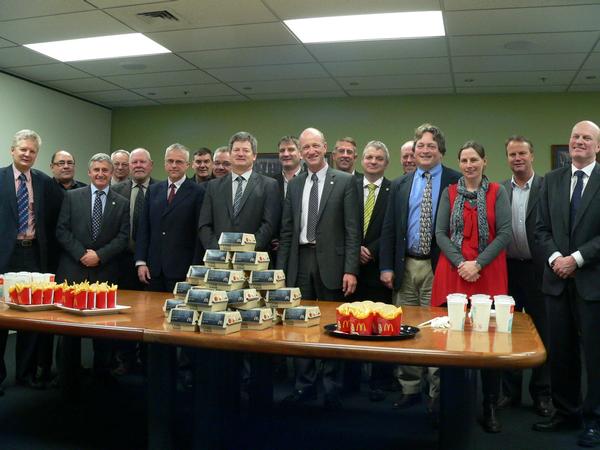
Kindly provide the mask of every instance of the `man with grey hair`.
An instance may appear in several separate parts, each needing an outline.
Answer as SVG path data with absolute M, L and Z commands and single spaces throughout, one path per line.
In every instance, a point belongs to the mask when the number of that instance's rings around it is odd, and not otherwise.
M 213 176 L 216 178 L 220 178 L 230 173 L 231 169 L 230 154 L 230 150 L 228 146 L 221 146 L 215 150 L 213 160 Z
M 355 163 L 358 155 L 357 152 L 357 145 L 354 138 L 347 136 L 336 141 L 332 156 L 333 162 L 336 169 L 341 171 L 360 176 L 361 174 L 355 171 Z
M 21 130 L 14 135 L 11 145 L 12 164 L 0 170 L 0 237 L 0 273 L 25 271 L 34 272 L 47 272 L 48 242 L 47 233 L 54 228 L 55 223 L 49 223 L 48 208 L 57 201 L 52 197 L 58 190 L 51 178 L 40 171 L 32 168 L 39 153 L 42 142 L 40 136 L 33 130 Z M 17 383 L 38 387 L 47 381 L 50 375 L 52 337 L 34 333 L 18 331 L 17 335 L 16 350 L 16 377 Z M 6 368 L 4 358 L 8 330 L 0 330 L 0 384 L 6 377 Z M 0 387 L 0 396 L 4 393 Z M 39 358 L 41 352 L 44 356 Z
M 172 292 L 176 283 L 185 280 L 189 266 L 202 260 L 202 251 L 197 238 L 197 223 L 205 192 L 204 184 L 198 184 L 186 177 L 186 172 L 190 165 L 190 152 L 184 145 L 176 143 L 169 146 L 165 152 L 164 166 L 168 176 L 167 180 L 150 185 L 145 196 L 145 203 L 139 220 L 136 241 L 135 259 L 139 281 L 145 285 L 147 290 L 166 292 Z
M 205 249 L 218 248 L 218 240 L 221 232 L 242 232 L 255 234 L 256 240 L 256 250 L 267 251 L 270 247 L 271 240 L 277 235 L 281 213 L 281 202 L 277 182 L 273 179 L 255 172 L 253 168 L 257 153 L 257 142 L 255 137 L 249 133 L 241 131 L 233 135 L 229 142 L 231 153 L 231 161 L 232 173 L 220 178 L 212 180 L 208 183 L 204 204 L 200 213 L 199 226 L 199 237 Z
M 125 181 L 129 177 L 130 173 L 129 160 L 130 156 L 129 152 L 123 149 L 120 149 L 113 152 L 110 157 L 112 161 L 114 170 L 113 171 L 113 175 L 111 181 L 111 185 L 119 183 Z
M 85 188 L 67 191 L 62 205 L 56 229 L 56 237 L 63 249 L 60 258 L 56 278 L 58 282 L 105 282 L 117 284 L 119 275 L 119 265 L 114 263 L 127 246 L 129 235 L 129 202 L 111 189 L 110 182 L 113 172 L 113 163 L 107 154 L 99 153 L 92 156 L 88 165 L 88 174 L 91 184 Z M 62 386 L 72 390 L 77 384 L 77 369 L 80 363 L 80 337 L 63 337 L 59 349 L 59 378 Z M 111 359 L 112 343 L 106 340 L 98 339 L 94 341 L 94 374 L 102 380 L 109 376 Z
M 404 143 L 401 147 L 400 152 L 401 162 L 403 169 L 403 173 L 405 174 L 414 172 L 416 170 L 416 166 L 414 154 L 414 141 L 411 140 Z

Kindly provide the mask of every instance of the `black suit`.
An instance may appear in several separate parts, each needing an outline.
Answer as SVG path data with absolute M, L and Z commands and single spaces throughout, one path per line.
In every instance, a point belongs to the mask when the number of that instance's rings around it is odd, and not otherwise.
M 548 346 L 548 324 L 546 302 L 542 292 L 542 278 L 544 267 L 544 259 L 535 241 L 535 230 L 540 192 L 542 185 L 542 177 L 535 175 L 529 188 L 529 193 L 525 218 L 525 223 L 527 242 L 531 255 L 531 259 L 522 259 L 512 258 L 507 254 L 507 261 L 509 293 L 515 299 L 516 309 L 520 311 L 524 309 L 531 317 L 545 345 Z M 530 393 L 533 399 L 550 398 L 550 365 L 546 363 L 533 369 L 529 387 Z M 503 373 L 503 392 L 516 403 L 521 402 L 522 371 L 514 370 Z M 513 188 L 511 180 L 505 180 L 502 184 L 507 191 L 512 206 Z M 517 232 L 513 226 L 513 235 Z
M 573 224 L 570 224 L 571 166 L 558 169 L 547 174 L 544 178 L 539 207 L 536 235 L 545 262 L 542 290 L 547 296 L 550 330 L 549 354 L 550 358 L 553 403 L 559 415 L 575 417 L 583 411 L 584 418 L 598 420 L 600 416 L 600 347 L 597 336 L 600 319 L 600 290 L 597 283 L 600 278 L 600 165 L 595 163 L 582 196 Z M 575 270 L 572 278 L 563 279 L 557 276 L 547 262 L 555 251 L 566 257 L 577 251 L 581 253 L 584 263 Z M 587 392 L 582 408 L 580 378 L 583 358 L 587 372 Z
M 233 211 L 232 176 L 237 176 L 231 173 L 223 177 L 212 180 L 208 183 L 204 203 L 202 207 L 198 226 L 200 239 L 205 249 L 218 249 L 218 240 L 222 232 L 241 232 L 254 234 L 256 239 L 256 251 L 266 251 L 270 249 L 271 240 L 277 236 L 281 215 L 281 201 L 276 180 L 260 174 L 253 170 L 246 184 L 241 201 L 239 213 L 235 217 Z

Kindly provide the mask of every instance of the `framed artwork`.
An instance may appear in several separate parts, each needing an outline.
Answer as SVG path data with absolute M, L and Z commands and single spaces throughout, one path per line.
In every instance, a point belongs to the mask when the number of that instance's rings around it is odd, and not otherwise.
M 566 144 L 562 145 L 551 145 L 551 169 L 553 170 L 562 167 L 567 166 L 571 164 L 571 159 L 569 155 L 569 146 Z
M 277 174 L 282 172 L 281 164 L 279 161 L 279 153 L 258 153 L 257 158 L 254 164 L 254 170 L 261 174 L 268 176 L 273 176 Z M 328 163 L 331 168 L 332 166 L 332 155 L 329 151 L 325 156 L 325 158 Z

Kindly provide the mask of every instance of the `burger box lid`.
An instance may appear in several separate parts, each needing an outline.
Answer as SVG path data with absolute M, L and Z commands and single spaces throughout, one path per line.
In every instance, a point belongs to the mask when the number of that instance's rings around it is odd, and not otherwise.
M 285 287 L 285 275 L 284 270 L 276 270 L 252 271 L 250 277 L 250 286 L 257 289 L 277 289 Z
M 185 300 L 188 290 L 192 288 L 192 284 L 188 282 L 177 282 L 175 285 L 173 292 L 175 298 L 178 299 Z
M 268 328 L 273 326 L 273 311 L 269 308 L 252 308 L 254 309 L 242 310 L 239 311 L 242 318 L 242 329 L 250 329 L 259 330 Z
M 187 331 L 196 331 L 196 327 L 199 319 L 199 313 L 195 310 L 179 306 L 170 310 L 168 319 L 168 323 L 171 328 L 176 330 Z
M 226 309 L 227 305 L 227 295 L 225 291 L 212 290 L 193 287 L 188 291 L 185 302 L 187 307 L 200 311 L 222 311 Z
M 218 250 L 212 249 L 206 250 L 203 260 L 206 267 L 221 269 L 231 269 L 231 254 L 227 251 Z
M 284 325 L 290 325 L 304 327 L 314 326 L 319 324 L 321 315 L 320 308 L 317 306 L 302 306 L 304 307 L 290 308 L 286 309 L 283 314 L 283 321 Z
M 166 299 L 164 304 L 163 306 L 163 310 L 165 314 L 166 317 L 168 317 L 171 310 L 172 309 L 179 305 L 184 305 L 185 301 L 180 299 L 176 299 L 172 298 L 173 299 Z
M 189 268 L 186 281 L 194 285 L 199 286 L 203 286 L 205 282 L 205 278 L 206 274 L 209 269 L 209 267 L 202 265 L 191 265 Z
M 252 234 L 232 232 L 223 232 L 220 236 L 218 243 L 221 250 L 233 251 L 252 251 L 255 249 L 256 241 L 255 236 Z
M 255 271 L 264 270 L 268 270 L 270 259 L 268 252 L 262 252 L 248 251 L 246 252 L 234 252 L 232 259 L 232 265 L 234 269 L 243 270 L 257 270 Z
M 261 296 L 255 289 L 249 288 L 247 289 L 241 289 L 227 292 L 228 302 L 228 306 L 237 309 L 250 309 L 255 308 L 260 305 L 261 300 Z
M 301 293 L 299 288 L 295 287 L 285 288 L 267 291 L 266 297 L 266 301 L 270 306 L 274 307 L 283 308 L 287 308 L 296 306 L 300 305 L 301 297 Z
M 201 332 L 220 334 L 228 334 L 240 331 L 241 327 L 242 319 L 239 311 L 231 311 L 211 312 L 205 311 L 201 313 L 199 321 L 199 327 Z
M 214 269 L 210 269 L 206 275 L 206 284 L 208 288 L 227 291 L 235 290 L 244 288 L 246 283 L 245 275 L 243 271 L 236 270 Z

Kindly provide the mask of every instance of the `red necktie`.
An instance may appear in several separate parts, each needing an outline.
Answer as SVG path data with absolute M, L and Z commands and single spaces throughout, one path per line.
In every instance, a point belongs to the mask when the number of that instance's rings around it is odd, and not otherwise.
M 167 201 L 168 201 L 169 206 L 171 204 L 176 193 L 176 186 L 173 182 L 170 186 L 170 190 Z

